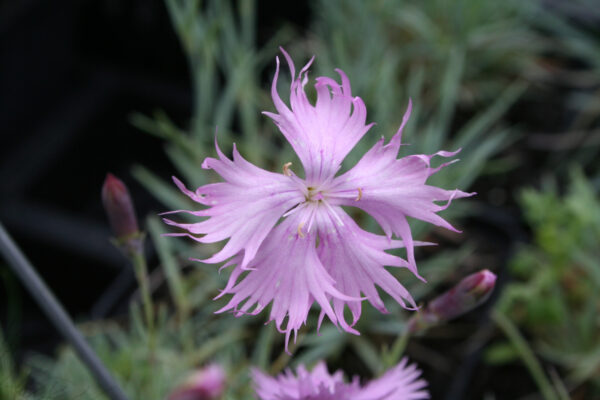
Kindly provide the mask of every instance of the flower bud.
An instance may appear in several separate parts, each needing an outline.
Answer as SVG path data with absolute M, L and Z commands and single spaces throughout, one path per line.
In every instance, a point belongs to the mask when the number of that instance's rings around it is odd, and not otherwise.
M 216 364 L 212 364 L 194 372 L 178 387 L 169 395 L 168 400 L 215 400 L 221 397 L 224 391 L 226 376 L 225 372 L 221 366 Z
M 131 237 L 139 234 L 139 230 L 132 201 L 127 188 L 124 183 L 113 175 L 108 172 L 102 188 L 102 201 L 109 220 L 112 231 L 117 240 L 124 241 Z
M 495 285 L 496 278 L 495 274 L 486 269 L 470 275 L 463 279 L 454 287 L 431 301 L 425 309 L 417 313 L 409 322 L 409 330 L 413 333 L 426 330 L 432 326 L 445 322 L 467 313 L 487 300 L 491 294 Z

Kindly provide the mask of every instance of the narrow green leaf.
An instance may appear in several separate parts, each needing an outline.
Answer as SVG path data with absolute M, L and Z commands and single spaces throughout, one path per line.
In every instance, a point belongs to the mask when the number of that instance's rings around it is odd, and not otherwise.
M 146 219 L 147 226 L 160 259 L 162 268 L 163 268 L 171 295 L 177 308 L 179 316 L 185 318 L 189 311 L 186 292 L 179 266 L 171 250 L 169 242 L 165 237 L 161 236 L 165 231 L 164 226 L 156 216 L 151 216 Z

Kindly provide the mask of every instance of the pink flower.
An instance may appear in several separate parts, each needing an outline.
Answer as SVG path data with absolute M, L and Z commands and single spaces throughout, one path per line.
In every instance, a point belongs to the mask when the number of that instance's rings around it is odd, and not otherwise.
M 423 379 L 418 379 L 421 373 L 414 364 L 407 365 L 408 361 L 405 357 L 397 366 L 389 370 L 382 376 L 361 387 L 358 377 L 354 377 L 351 383 L 344 383 L 342 371 L 330 375 L 324 362 L 317 364 L 310 373 L 302 365 L 297 368 L 297 377 L 289 370 L 275 378 L 270 377 L 255 368 L 252 372 L 256 393 L 261 400 L 411 400 L 428 399 L 429 395 L 425 388 L 427 384 Z
M 429 163 L 434 156 L 450 157 L 458 153 L 441 151 L 432 155 L 414 155 L 397 159 L 402 130 L 410 115 L 410 102 L 399 129 L 387 145 L 382 139 L 366 153 L 354 167 L 345 173 L 338 175 L 342 161 L 373 124 L 366 124 L 366 109 L 362 99 L 352 96 L 348 77 L 340 69 L 341 85 L 329 77 L 317 77 L 315 86 L 318 97 L 314 106 L 308 101 L 304 88 L 308 81 L 307 72 L 312 60 L 296 76 L 293 61 L 282 48 L 292 76 L 290 108 L 279 97 L 276 87 L 279 74 L 279 58 L 271 92 L 278 113 L 265 112 L 276 124 L 297 153 L 304 169 L 304 178 L 297 176 L 287 162 L 283 167 L 283 174 L 266 171 L 246 161 L 233 146 L 233 161 L 225 156 L 216 144 L 218 158 L 206 158 L 202 168 L 215 170 L 225 181 L 205 185 L 192 192 L 174 177 L 175 184 L 193 200 L 207 207 L 198 211 L 184 211 L 205 219 L 197 223 L 185 224 L 164 220 L 169 224 L 184 229 L 188 232 L 173 235 L 186 235 L 204 244 L 230 239 L 222 250 L 201 262 L 218 263 L 228 260 L 222 268 L 235 266 L 226 287 L 218 297 L 228 294 L 234 295 L 220 312 L 232 310 L 238 315 L 259 313 L 271 303 L 270 318 L 286 336 L 286 350 L 291 331 L 295 334 L 306 321 L 311 306 L 316 301 L 321 309 L 319 326 L 325 316 L 348 332 L 359 334 L 353 327 L 361 316 L 361 301 L 366 299 L 381 312 L 387 312 L 377 290 L 377 285 L 404 307 L 416 308 L 413 298 L 384 266 L 407 268 L 418 276 L 413 247 L 424 244 L 413 241 L 407 217 L 411 217 L 453 230 L 452 226 L 436 213 L 448 207 L 452 199 L 472 195 L 458 190 L 446 190 L 424 184 L 426 180 L 449 162 L 434 168 Z M 357 207 L 372 215 L 384 230 L 385 236 L 366 232 L 357 225 L 342 206 Z M 406 247 L 407 260 L 390 254 L 385 250 Z M 343 309 L 348 306 L 353 320 L 345 321 Z

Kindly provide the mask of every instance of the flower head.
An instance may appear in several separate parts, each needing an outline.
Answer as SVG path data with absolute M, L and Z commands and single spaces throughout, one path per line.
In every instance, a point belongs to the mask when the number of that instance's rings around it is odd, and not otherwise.
M 252 372 L 256 393 L 261 400 L 395 400 L 417 400 L 430 398 L 425 388 L 427 384 L 423 379 L 418 379 L 421 373 L 414 364 L 410 365 L 405 357 L 397 366 L 389 370 L 383 376 L 370 382 L 364 386 L 360 385 L 358 377 L 356 377 L 349 383 L 344 383 L 342 371 L 330 375 L 324 362 L 317 364 L 310 373 L 301 364 L 297 369 L 296 375 L 290 370 L 274 378 L 266 375 L 255 368 Z
M 369 150 L 352 169 L 338 176 L 342 161 L 373 124 L 366 124 L 366 108 L 360 97 L 353 97 L 347 76 L 339 69 L 341 84 L 329 77 L 318 77 L 315 84 L 317 99 L 314 105 L 310 103 L 304 90 L 311 61 L 296 76 L 293 61 L 282 48 L 292 76 L 290 107 L 278 95 L 279 58 L 271 92 L 277 113 L 265 112 L 275 123 L 298 155 L 304 170 L 304 178 L 296 175 L 288 162 L 283 167 L 283 173 L 268 172 L 248 162 L 233 147 L 233 159 L 228 159 L 216 145 L 218 158 L 206 158 L 202 168 L 215 170 L 225 182 L 207 184 L 192 192 L 174 177 L 176 185 L 193 200 L 207 207 L 201 210 L 187 212 L 206 219 L 196 223 L 182 224 L 166 219 L 166 223 L 182 228 L 188 232 L 172 235 L 187 235 L 204 244 L 229 239 L 222 250 L 201 262 L 218 263 L 228 260 L 222 268 L 235 266 L 225 288 L 218 297 L 232 293 L 231 301 L 219 311 L 233 310 L 237 315 L 259 313 L 271 303 L 270 318 L 286 336 L 286 340 L 305 323 L 311 306 L 316 302 L 321 308 L 320 323 L 325 316 L 348 332 L 359 334 L 353 327 L 361 316 L 361 303 L 365 298 L 381 312 L 387 312 L 376 285 L 406 308 L 416 308 L 413 297 L 384 266 L 407 268 L 418 276 L 413 247 L 424 244 L 413 241 L 407 217 L 412 217 L 453 230 L 452 226 L 436 213 L 448 207 L 452 199 L 471 195 L 458 190 L 446 190 L 426 185 L 426 180 L 448 163 L 432 168 L 429 161 L 435 156 L 450 157 L 458 153 L 441 151 L 432 155 L 415 155 L 397 159 L 402 132 L 411 112 L 410 102 L 400 127 L 388 144 L 382 139 Z M 373 216 L 381 226 L 386 235 L 377 235 L 361 229 L 342 206 L 358 207 Z M 390 254 L 386 250 L 406 247 L 407 259 Z M 345 321 L 344 312 L 346 305 L 352 313 L 352 321 Z

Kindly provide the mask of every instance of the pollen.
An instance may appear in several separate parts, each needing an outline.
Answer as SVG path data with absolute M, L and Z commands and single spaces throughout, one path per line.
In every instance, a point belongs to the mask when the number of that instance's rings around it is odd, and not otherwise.
M 290 169 L 289 169 L 292 164 L 292 162 L 288 162 L 283 165 L 283 174 L 286 176 L 291 176 L 291 173 Z
M 362 196 L 363 192 L 362 194 L 362 190 L 359 186 L 359 188 L 357 188 L 358 192 L 358 196 L 356 197 L 355 201 L 357 201 L 361 200 Z

